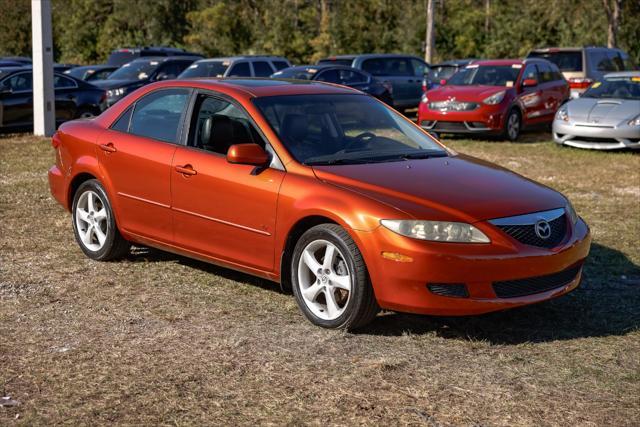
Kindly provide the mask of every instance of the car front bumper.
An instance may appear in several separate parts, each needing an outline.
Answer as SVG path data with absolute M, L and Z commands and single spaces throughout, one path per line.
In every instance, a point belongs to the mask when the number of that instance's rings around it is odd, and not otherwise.
M 553 138 L 556 143 L 579 148 L 606 150 L 612 150 L 628 148 L 631 149 L 640 149 L 640 127 L 634 127 L 626 125 L 611 127 L 598 126 L 588 123 L 583 123 L 567 122 L 556 119 L 553 123 Z
M 492 106 L 484 105 L 480 105 L 477 109 L 470 111 L 442 111 L 429 109 L 425 103 L 421 102 L 419 107 L 418 118 L 418 124 L 424 129 L 431 132 L 449 133 L 456 134 L 474 134 L 497 133 L 502 132 L 504 126 L 505 108 L 501 105 Z
M 548 300 L 567 293 L 576 288 L 581 280 L 582 264 L 589 253 L 591 238 L 588 226 L 580 219 L 570 230 L 564 241 L 553 250 L 524 245 L 501 233 L 497 228 L 489 233 L 492 243 L 486 244 L 470 244 L 427 242 L 401 236 L 381 226 L 372 232 L 356 232 L 365 258 L 376 297 L 380 306 L 385 309 L 421 314 L 453 316 L 472 315 L 503 310 Z M 542 291 L 514 297 L 498 297 L 495 285 L 499 282 L 524 280 L 523 286 L 527 286 L 526 280 L 549 277 L 566 271 L 576 272 L 568 280 L 564 280 L 556 286 L 552 283 Z M 463 284 L 468 294 L 463 297 L 444 296 L 434 293 L 428 285 L 448 286 Z M 400 253 L 412 262 L 395 261 L 382 256 L 383 252 Z M 482 222 L 484 231 L 494 226 Z

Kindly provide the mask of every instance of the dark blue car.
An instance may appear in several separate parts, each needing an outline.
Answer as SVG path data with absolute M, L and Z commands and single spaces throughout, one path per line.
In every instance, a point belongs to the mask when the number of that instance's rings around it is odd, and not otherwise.
M 393 105 L 392 88 L 391 84 L 387 82 L 380 82 L 367 72 L 350 67 L 332 64 L 318 64 L 316 65 L 305 65 L 286 68 L 271 75 L 272 78 L 323 81 L 347 86 L 354 88 L 371 95 L 390 105 Z

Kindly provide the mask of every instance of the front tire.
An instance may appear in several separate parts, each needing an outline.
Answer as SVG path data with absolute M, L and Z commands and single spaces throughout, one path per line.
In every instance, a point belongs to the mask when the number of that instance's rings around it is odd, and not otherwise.
M 84 254 L 93 260 L 106 261 L 123 257 L 129 252 L 130 244 L 120 234 L 117 228 L 114 215 L 107 195 L 99 181 L 93 179 L 83 182 L 74 195 L 72 210 L 73 225 L 75 238 Z
M 365 263 L 356 244 L 343 228 L 335 224 L 321 224 L 310 229 L 301 236 L 295 247 L 291 265 L 293 290 L 296 300 L 303 314 L 314 324 L 326 328 L 352 330 L 363 326 L 372 321 L 379 310 L 369 279 Z
M 515 141 L 519 138 L 522 128 L 522 118 L 520 112 L 516 108 L 512 108 L 509 112 L 505 121 L 503 133 L 503 137 L 511 141 Z

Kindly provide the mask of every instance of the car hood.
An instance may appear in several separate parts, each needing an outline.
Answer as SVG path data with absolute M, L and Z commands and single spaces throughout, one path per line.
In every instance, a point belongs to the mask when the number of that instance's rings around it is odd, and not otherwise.
M 615 99 L 579 98 L 571 101 L 567 105 L 567 112 L 571 121 L 579 122 L 616 125 L 623 121 L 629 120 L 640 113 L 640 101 L 631 100 Z
M 91 81 L 91 84 L 100 88 L 105 89 L 114 89 L 122 87 L 126 87 L 138 85 L 141 85 L 145 82 L 141 80 L 115 80 L 108 79 L 104 80 L 99 80 Z
M 443 101 L 453 97 L 460 101 L 481 102 L 488 97 L 494 94 L 507 89 L 506 87 L 498 86 L 470 85 L 468 86 L 444 85 L 428 91 L 427 96 L 430 101 Z
M 398 209 L 417 219 L 460 221 L 472 223 L 485 220 L 553 209 L 565 206 L 567 200 L 558 192 L 501 167 L 466 155 L 458 155 L 450 157 L 355 165 L 314 166 L 313 170 L 318 178 L 324 181 L 359 193 Z

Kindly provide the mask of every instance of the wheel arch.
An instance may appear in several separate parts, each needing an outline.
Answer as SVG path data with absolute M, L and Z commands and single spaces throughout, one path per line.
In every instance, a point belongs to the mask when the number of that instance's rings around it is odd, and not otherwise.
M 296 244 L 300 237 L 308 230 L 315 226 L 322 224 L 335 224 L 343 226 L 328 216 L 315 214 L 298 219 L 289 230 L 286 236 L 280 257 L 280 287 L 283 292 L 291 292 L 292 288 L 291 279 L 291 258 Z
M 74 176 L 70 183 L 68 188 L 67 203 L 67 207 L 71 212 L 75 194 L 79 187 L 85 182 L 92 179 L 99 179 L 91 173 L 87 172 L 80 172 Z

